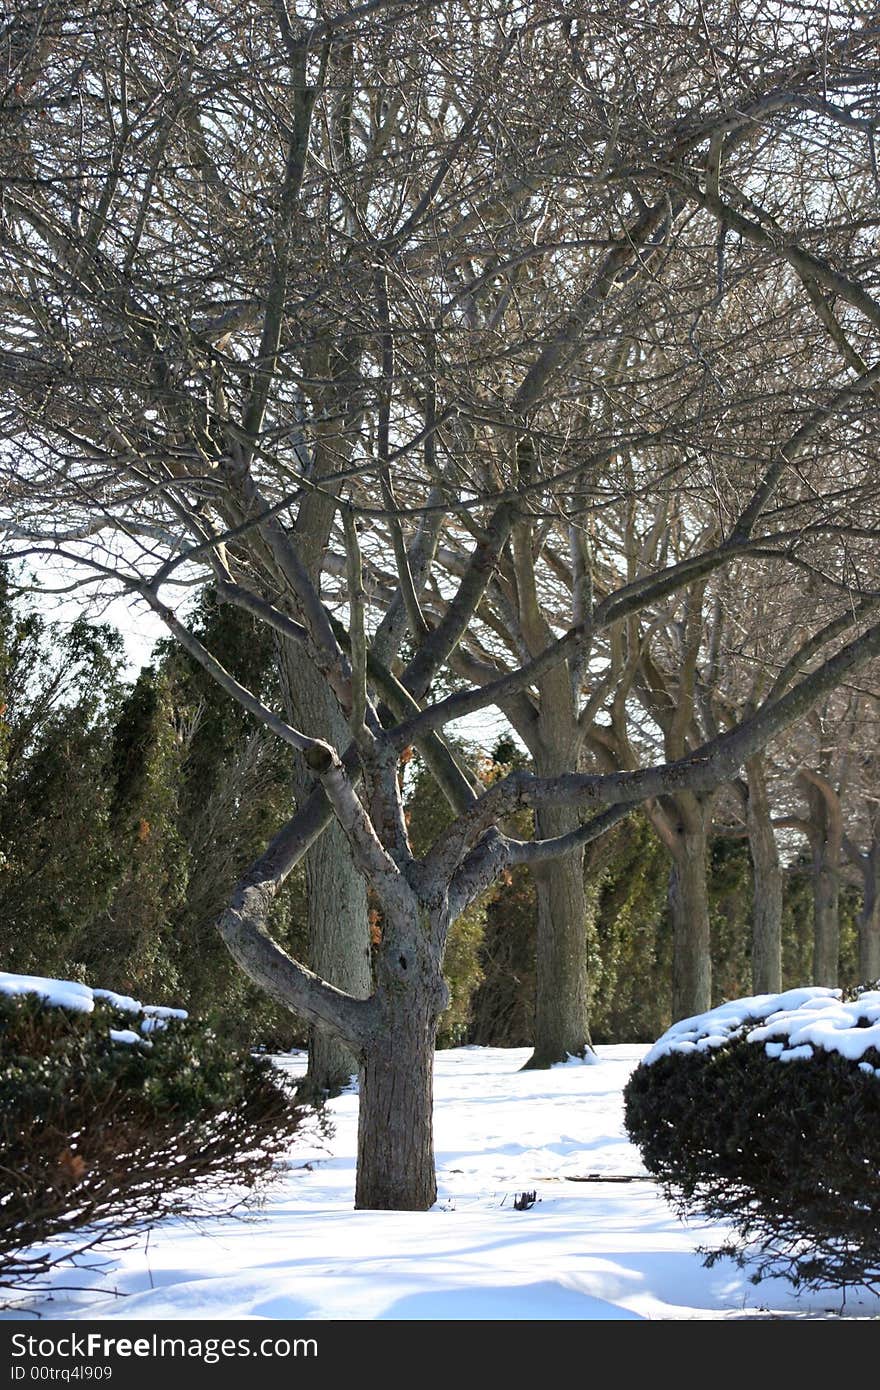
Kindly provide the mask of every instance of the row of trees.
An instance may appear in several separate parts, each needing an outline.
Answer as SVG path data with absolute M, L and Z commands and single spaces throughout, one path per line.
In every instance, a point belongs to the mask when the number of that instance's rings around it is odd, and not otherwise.
M 5 738 L 4 796 L 0 804 L 0 951 L 5 969 L 102 983 L 123 994 L 176 1001 L 214 1025 L 226 1039 L 270 1049 L 305 1045 L 306 1033 L 291 1013 L 278 1009 L 236 969 L 214 930 L 214 920 L 290 796 L 290 762 L 194 662 L 168 643 L 133 683 L 120 677 L 119 639 L 109 627 L 52 624 L 31 607 L 0 596 L 0 700 Z M 588 999 L 593 1039 L 602 1042 L 650 1041 L 671 1022 L 671 922 L 668 855 L 646 817 L 638 815 L 592 845 L 584 861 L 584 934 L 589 962 Z M 452 928 L 444 969 L 451 1000 L 439 1023 L 438 1046 L 460 1043 L 524 1047 L 534 1042 L 536 885 L 525 865 L 503 876 Z M 714 837 L 706 863 L 714 1001 L 752 992 L 753 876 L 748 848 L 732 826 Z M 811 978 L 814 871 L 799 836 L 783 875 L 782 974 L 786 988 Z M 273 655 L 253 621 L 212 604 L 209 598 L 195 623 L 230 669 L 269 698 L 275 671 Z M 416 852 L 427 849 L 451 818 L 421 757 L 410 762 L 404 791 L 407 829 Z M 841 983 L 859 980 L 858 941 L 863 902 L 861 879 L 838 860 Z M 300 865 L 273 907 L 272 934 L 309 964 L 305 876 Z M 526 758 L 510 740 L 496 744 L 493 757 L 462 743 L 457 750 L 486 784 Z M 835 791 L 852 840 L 859 819 L 857 802 L 839 782 Z M 380 921 L 373 913 L 374 950 Z
M 877 505 L 876 15 L 870 5 L 684 3 L 672 14 L 617 5 L 332 3 L 317 10 L 216 0 L 183 9 L 152 0 L 88 9 L 18 0 L 5 33 L 3 257 L 4 527 L 12 559 L 60 565 L 58 585 L 134 596 L 160 616 L 179 645 L 291 754 L 296 808 L 238 882 L 217 927 L 246 974 L 326 1037 L 322 1074 L 361 1065 L 359 1205 L 423 1208 L 434 1200 L 430 1055 L 448 995 L 442 968 L 451 927 L 502 876 L 528 865 L 537 891 L 535 1065 L 545 1065 L 589 1047 L 584 850 L 642 805 L 672 862 L 673 1013 L 697 1013 L 711 1002 L 707 847 L 717 823 L 749 836 L 760 908 L 756 984 L 773 987 L 780 970 L 779 870 L 764 750 L 823 706 L 834 728 L 880 654 L 876 565 Z M 276 652 L 277 696 L 265 697 L 231 672 L 179 601 L 201 583 L 263 624 Z M 484 785 L 446 736 L 459 718 L 492 708 L 509 721 L 531 758 Z M 427 848 L 415 847 L 406 824 L 402 771 L 416 746 L 453 817 Z M 270 932 L 275 901 L 298 863 L 306 863 L 312 969 L 289 955 Z M 817 872 L 835 862 L 824 741 L 804 763 Z M 816 957 L 821 980 L 835 970 L 832 901 Z M 867 914 L 862 957 L 874 961 L 878 922 Z M 371 901 L 380 939 L 369 970 Z

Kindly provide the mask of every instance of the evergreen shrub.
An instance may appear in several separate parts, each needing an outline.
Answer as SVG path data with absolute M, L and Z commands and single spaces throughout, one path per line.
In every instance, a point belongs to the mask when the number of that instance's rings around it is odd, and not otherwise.
M 666 1194 L 681 1213 L 696 1212 L 731 1223 L 731 1241 L 708 1254 L 709 1264 L 724 1254 L 755 1265 L 754 1281 L 774 1272 L 806 1287 L 880 1284 L 880 1050 L 871 1044 L 852 1058 L 815 1043 L 822 1030 L 812 1029 L 813 1044 L 790 1046 L 767 1008 L 755 1011 L 738 1027 L 719 1031 L 711 1013 L 697 1022 L 684 1048 L 663 1053 L 635 1070 L 625 1090 L 625 1124 L 649 1171 L 660 1179 Z M 880 1043 L 880 993 L 849 990 L 854 1029 L 871 1029 L 872 1043 Z
M 56 1264 L 115 1239 L 123 1239 L 169 1215 L 193 1215 L 246 1203 L 272 1172 L 275 1158 L 299 1127 L 305 1113 L 293 1098 L 293 1087 L 268 1059 L 230 1048 L 204 1024 L 183 1017 L 159 1018 L 148 1010 L 121 1009 L 112 1001 L 96 999 L 93 1013 L 48 1005 L 39 994 L 0 995 L 0 1297 L 34 1284 Z

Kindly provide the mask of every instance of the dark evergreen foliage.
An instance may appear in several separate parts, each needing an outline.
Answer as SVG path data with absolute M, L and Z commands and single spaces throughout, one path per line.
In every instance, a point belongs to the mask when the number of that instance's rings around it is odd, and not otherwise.
M 476 1045 L 519 1047 L 531 1046 L 534 1038 L 536 915 L 534 882 L 526 866 L 517 866 L 487 902 L 485 928 L 480 946 L 479 963 L 482 979 L 474 993 L 468 1041 Z
M 744 1032 L 722 1047 L 667 1055 L 634 1071 L 625 1092 L 625 1125 L 640 1150 L 648 1170 L 659 1178 L 669 1199 L 684 1213 L 700 1213 L 730 1222 L 736 1235 L 730 1243 L 708 1255 L 710 1263 L 724 1253 L 754 1264 L 756 1278 L 777 1272 L 806 1287 L 880 1284 L 880 1077 L 837 1054 L 816 1049 L 812 1058 L 785 1062 L 769 1057 L 760 1043 L 748 1043 Z M 880 1053 L 869 1048 L 863 1061 L 880 1067 Z
M 233 964 L 212 925 L 242 869 L 257 855 L 290 810 L 292 796 L 287 758 L 178 648 L 166 645 L 128 688 L 121 679 L 119 638 L 107 628 L 53 623 L 20 602 L 13 606 L 0 586 L 0 776 L 7 794 L 0 798 L 0 958 L 4 969 L 95 982 L 138 996 L 173 997 L 202 1016 L 219 1017 L 238 1040 L 283 1047 L 305 1042 L 305 1030 L 291 1014 L 273 1005 Z M 193 621 L 232 671 L 259 690 L 270 690 L 275 668 L 271 639 L 240 614 L 216 606 L 209 594 Z M 294 874 L 272 922 L 276 937 L 297 955 L 305 951 L 304 885 L 302 872 Z
M 0 1198 L 0 1296 L 29 1287 L 57 1263 L 132 1234 L 171 1214 L 191 1214 L 238 1205 L 271 1175 L 275 1157 L 299 1127 L 303 1115 L 285 1078 L 266 1060 L 230 1047 L 202 1023 L 172 1018 L 137 1042 L 113 1040 L 110 1030 L 139 1030 L 144 1018 L 100 1003 L 90 1015 L 47 1005 L 38 996 L 0 997 L 0 1167 L 5 1175 Z
M 116 873 L 116 858 L 110 833 L 112 794 L 106 767 L 108 741 L 121 694 L 119 637 L 109 629 L 80 621 L 56 630 L 39 614 L 10 604 L 4 575 L 0 567 L 0 782 L 4 794 L 0 796 L 0 955 L 4 968 L 28 973 L 82 975 L 76 964 L 83 932 L 110 901 Z

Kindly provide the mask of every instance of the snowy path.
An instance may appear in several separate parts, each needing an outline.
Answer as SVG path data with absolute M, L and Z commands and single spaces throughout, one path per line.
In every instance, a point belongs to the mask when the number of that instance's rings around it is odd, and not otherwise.
M 568 1179 L 588 1174 L 637 1175 L 645 1171 L 622 1129 L 621 1089 L 644 1046 L 600 1047 L 598 1063 L 522 1073 L 526 1051 L 468 1048 L 440 1052 L 436 1062 L 436 1144 L 441 1200 L 428 1214 L 353 1212 L 356 1097 L 347 1094 L 331 1104 L 336 1132 L 327 1148 L 304 1136 L 293 1149 L 288 1173 L 267 1199 L 265 1210 L 243 1221 L 222 1219 L 196 1227 L 166 1222 L 136 1247 L 119 1255 L 93 1294 L 58 1295 L 40 1309 L 51 1318 L 478 1319 L 710 1319 L 764 1316 L 819 1317 L 838 1314 L 841 1300 L 833 1294 L 798 1294 L 781 1279 L 754 1285 L 730 1260 L 705 1270 L 696 1248 L 719 1234 L 710 1227 L 681 1224 L 650 1181 L 577 1183 Z M 880 1316 L 880 1298 L 848 1296 L 847 1316 Z M 535 1189 L 540 1200 L 528 1211 L 513 1210 L 515 1193 Z M 304 1059 L 297 1055 L 284 1063 L 299 1073 Z M 127 1296 L 107 1298 L 108 1286 Z

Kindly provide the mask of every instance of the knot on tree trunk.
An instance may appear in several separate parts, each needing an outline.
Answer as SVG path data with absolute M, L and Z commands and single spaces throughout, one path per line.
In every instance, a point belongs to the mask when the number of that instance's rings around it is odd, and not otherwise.
M 306 750 L 303 755 L 306 764 L 317 776 L 322 776 L 329 772 L 334 763 L 334 757 L 333 750 L 326 745 L 318 744 Z

